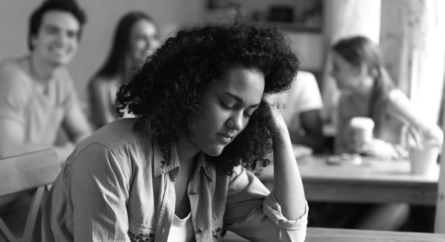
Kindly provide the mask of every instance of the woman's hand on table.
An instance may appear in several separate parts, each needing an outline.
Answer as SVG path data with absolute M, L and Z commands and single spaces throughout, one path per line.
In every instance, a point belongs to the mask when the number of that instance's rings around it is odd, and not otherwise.
M 401 154 L 400 153 L 394 145 L 388 142 L 384 141 L 380 139 L 373 138 L 371 141 L 361 145 L 358 149 L 359 153 L 363 155 L 377 157 L 385 159 L 397 159 L 401 158 Z
M 363 142 L 363 139 L 358 135 L 348 126 L 346 132 L 346 138 L 348 146 L 348 153 L 354 153 L 363 155 L 376 157 L 384 159 L 399 159 L 406 156 L 406 151 L 399 145 L 395 145 L 380 139 L 374 138 L 367 142 Z

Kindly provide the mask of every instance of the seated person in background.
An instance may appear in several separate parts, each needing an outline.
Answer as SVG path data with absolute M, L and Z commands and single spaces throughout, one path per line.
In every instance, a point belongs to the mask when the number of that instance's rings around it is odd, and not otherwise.
M 181 30 L 174 36 L 169 38 L 117 94 L 117 107 L 121 117 L 126 108 L 137 117 L 120 119 L 106 125 L 78 145 L 49 192 L 49 197 L 43 207 L 43 233 L 45 242 L 60 241 L 221 241 L 224 230 L 230 230 L 252 241 L 305 241 L 308 210 L 301 179 L 286 124 L 268 95 L 284 90 L 290 86 L 297 72 L 298 60 L 278 28 L 237 21 L 233 23 L 209 25 Z M 273 151 L 275 180 L 272 193 L 247 169 L 269 164 L 265 157 Z
M 125 84 L 132 66 L 144 63 L 147 57 L 151 56 L 158 47 L 160 43 L 158 33 L 158 27 L 151 17 L 142 12 L 131 12 L 122 17 L 117 26 L 112 45 L 111 51 L 106 62 L 89 83 L 88 88 L 90 103 L 91 118 L 95 128 L 99 128 L 112 121 L 117 118 L 113 105 L 115 101 L 116 94 L 121 85 Z
M 403 127 L 414 128 L 420 131 L 424 138 L 432 145 L 441 146 L 443 137 L 441 129 L 432 122 L 428 122 L 421 119 L 419 114 L 414 112 L 410 102 L 403 92 L 395 87 L 381 63 L 378 47 L 365 37 L 354 37 L 341 40 L 332 46 L 333 56 L 333 67 L 332 74 L 341 93 L 338 109 L 338 131 L 335 143 L 336 153 L 356 153 L 388 159 L 408 158 L 407 148 L 403 145 Z M 342 227 L 344 225 L 339 225 L 341 220 L 349 228 L 380 230 L 399 230 L 408 218 L 409 214 L 409 206 L 405 204 L 368 205 L 362 204 L 348 204 L 327 204 L 324 208 L 324 215 L 319 222 L 325 223 L 329 221 Z M 349 128 L 349 122 L 354 117 L 367 117 L 372 119 L 375 125 L 373 139 L 368 143 L 363 144 L 356 142 Z M 331 225 L 318 224 L 314 226 L 331 227 Z M 334 222 L 332 218 L 336 218 Z
M 320 92 L 315 78 L 313 74 L 305 71 L 299 71 L 295 80 L 290 90 L 277 94 L 273 95 L 273 99 L 279 99 L 285 106 L 282 112 L 283 118 L 287 124 L 292 143 L 295 144 L 305 146 L 310 148 L 315 152 L 319 153 L 323 151 L 324 147 L 324 139 L 322 131 L 322 126 L 321 111 L 323 104 Z M 297 154 L 300 149 L 296 149 Z
M 84 14 L 74 1 L 45 1 L 32 14 L 29 21 L 29 32 L 28 41 L 30 54 L 24 57 L 13 60 L 5 60 L 0 63 L 0 157 L 6 157 L 14 155 L 52 147 L 56 150 L 61 165 L 73 150 L 75 145 L 90 134 L 91 130 L 87 120 L 79 105 L 71 78 L 65 67 L 74 57 L 77 48 L 85 18 Z M 8 205 L 0 208 L 0 214 L 12 212 L 19 202 L 11 203 L 14 199 L 27 197 L 22 193 L 0 198 L 0 206 Z M 56 136 L 60 129 L 65 129 L 72 141 L 62 146 L 56 146 Z M 17 220 L 16 216 L 13 220 Z
M 53 147 L 57 152 L 60 162 L 63 163 L 76 144 L 91 133 L 91 129 L 78 101 L 70 75 L 65 67 L 72 59 L 76 52 L 85 18 L 84 14 L 74 1 L 45 1 L 32 15 L 29 22 L 29 43 L 30 54 L 24 57 L 13 60 L 5 60 L 0 63 L 0 158 L 46 148 Z M 72 142 L 62 146 L 55 146 L 56 135 L 61 128 L 66 130 Z
M 336 153 L 356 153 L 390 159 L 407 158 L 408 154 L 407 149 L 403 143 L 405 139 L 404 126 L 419 131 L 424 141 L 430 145 L 441 147 L 443 136 L 442 130 L 431 120 L 422 120 L 419 113 L 414 112 L 412 105 L 404 93 L 396 88 L 382 65 L 378 49 L 369 39 L 362 37 L 352 37 L 338 42 L 332 47 L 333 55 L 333 67 L 332 74 L 341 92 L 338 108 L 338 132 L 335 142 Z M 354 117 L 370 117 L 374 122 L 375 126 L 373 131 L 374 137 L 372 141 L 366 144 L 356 143 L 349 126 L 349 122 Z

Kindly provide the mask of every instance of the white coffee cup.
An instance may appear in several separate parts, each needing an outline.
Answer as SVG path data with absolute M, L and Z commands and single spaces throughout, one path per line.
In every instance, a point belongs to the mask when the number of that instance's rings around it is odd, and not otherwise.
M 359 144 L 365 144 L 371 141 L 373 137 L 374 122 L 371 118 L 363 117 L 355 117 L 350 120 L 350 121 L 349 125 L 353 133 L 355 142 Z
M 427 174 L 434 170 L 435 165 L 436 166 L 438 154 L 439 154 L 439 148 L 437 147 L 424 147 L 422 148 L 415 148 L 410 150 L 409 155 L 411 167 L 411 173 L 414 174 Z

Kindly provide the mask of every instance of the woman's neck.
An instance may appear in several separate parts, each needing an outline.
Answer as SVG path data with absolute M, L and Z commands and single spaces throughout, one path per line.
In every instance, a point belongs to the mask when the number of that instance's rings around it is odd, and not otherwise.
M 190 135 L 187 135 L 185 131 L 184 131 L 180 133 L 180 136 L 178 142 L 177 140 L 176 147 L 179 160 L 181 166 L 186 165 L 190 165 L 193 163 L 194 159 L 199 152 L 200 151 L 196 145 L 192 142 L 189 136 Z
M 355 100 L 355 103 L 365 110 L 367 110 L 369 106 L 371 99 L 374 82 L 374 80 L 370 77 L 363 80 L 361 81 L 359 85 L 357 85 L 355 89 L 350 92 L 352 99 Z

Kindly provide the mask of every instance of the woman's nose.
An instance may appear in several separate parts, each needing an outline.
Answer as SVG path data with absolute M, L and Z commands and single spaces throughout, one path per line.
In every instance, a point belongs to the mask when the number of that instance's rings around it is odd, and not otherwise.
M 244 125 L 243 116 L 243 115 L 238 113 L 229 118 L 229 120 L 227 121 L 227 125 L 230 129 L 241 130 L 242 130 Z

